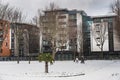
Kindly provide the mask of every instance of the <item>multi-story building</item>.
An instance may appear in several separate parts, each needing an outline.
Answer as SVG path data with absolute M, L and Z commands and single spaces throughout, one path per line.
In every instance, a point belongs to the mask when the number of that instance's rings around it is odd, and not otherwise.
M 41 46 L 40 44 L 41 49 L 41 53 L 44 52 L 51 52 L 52 54 L 52 48 L 51 50 L 52 46 L 51 42 L 50 40 L 52 36 L 52 40 L 54 36 L 56 43 L 55 42 L 56 47 L 56 50 L 59 51 L 63 50 L 65 51 L 69 49 L 68 37 L 67 32 L 68 34 L 68 16 L 67 14 L 68 10 L 66 9 L 58 9 L 60 10 L 49 11 L 45 11 L 43 16 L 41 18 L 41 24 L 43 25 L 41 25 L 43 29 L 41 37 Z
M 106 28 L 105 34 L 106 32 L 105 36 L 106 35 L 104 39 L 105 39 L 103 46 L 104 55 L 114 55 L 119 54 L 120 50 L 120 43 L 118 39 L 116 38 L 118 38 L 116 34 L 115 27 L 115 21 L 116 15 L 105 15 L 101 16 L 96 16 L 92 17 L 93 19 L 93 23 L 92 28 L 95 27 L 100 27 L 101 24 L 101 27 L 106 27 Z M 98 47 L 101 46 L 97 44 L 95 40 L 95 38 L 93 34 L 91 34 L 91 49 L 93 54 L 97 55 L 98 54 L 98 56 L 101 52 L 100 48 Z M 95 54 L 96 52 L 97 54 Z M 93 30 L 92 31 L 93 33 Z
M 2 57 L 6 56 L 10 56 L 10 33 L 9 35 L 10 31 L 10 23 L 9 22 L 4 20 L 0 20 L 0 56 L 4 56 Z
M 10 47 L 11 51 L 11 55 L 13 56 L 17 56 L 19 55 L 20 57 L 31 56 L 37 56 L 39 52 L 39 28 L 37 26 L 23 23 L 11 23 L 10 36 L 10 40 L 11 38 L 10 42 L 11 46 Z
M 3 20 L 0 20 L 0 60 L 16 59 L 17 59 L 16 56 L 23 57 L 25 60 L 27 56 L 28 57 L 30 57 L 31 56 L 36 58 L 37 55 L 38 57 L 39 51 L 39 28 L 37 26 L 23 23 L 11 23 L 7 21 Z
M 59 59 L 60 57 L 64 57 L 64 59 L 69 59 L 67 58 L 73 59 L 73 56 L 77 56 L 78 55 L 77 52 L 79 53 L 80 52 L 80 48 L 82 47 L 83 53 L 86 55 L 88 55 L 90 51 L 90 24 L 91 20 L 89 16 L 87 16 L 87 14 L 83 11 L 74 10 L 60 9 L 56 9 L 58 10 L 45 11 L 43 16 L 41 18 L 42 20 L 41 21 L 42 25 L 41 26 L 43 30 L 41 33 L 41 46 L 40 44 L 41 48 L 41 52 L 49 52 L 53 51 L 49 48 L 51 48 L 51 45 L 49 41 L 47 42 L 44 41 L 48 40 L 44 37 L 48 34 L 46 30 L 50 27 L 52 23 L 52 26 L 56 26 L 53 30 L 55 33 L 56 31 L 55 36 L 57 37 L 56 44 L 57 45 L 56 52 L 58 51 L 59 54 L 55 56 L 58 57 L 55 59 Z M 78 43 L 80 43 L 78 42 L 84 43 L 81 47 L 81 44 L 76 44 Z M 82 37 L 83 40 L 78 39 L 82 36 Z M 79 30 L 82 30 L 82 32 L 81 34 Z M 61 55 L 60 53 L 65 53 Z M 56 28 L 58 29 L 55 29 Z M 70 53 L 72 54 L 69 54 Z
M 48 52 L 52 53 L 52 44 L 51 39 L 55 39 L 56 52 L 55 59 L 59 59 L 57 60 L 64 59 L 74 59 L 77 55 L 78 57 L 83 56 L 91 56 L 96 55 L 94 56 L 99 56 L 101 52 L 100 45 L 102 44 L 100 44 L 103 40 L 103 52 L 105 56 L 112 55 L 118 55 L 120 52 L 120 43 L 116 34 L 115 27 L 115 21 L 116 15 L 112 15 L 96 16 L 92 17 L 92 18 L 88 16 L 87 15 L 84 11 L 72 10 L 63 9 L 59 9 L 55 10 L 45 11 L 44 12 L 43 16 L 41 16 L 41 31 L 37 26 L 23 23 L 8 23 L 10 22 L 4 20 L 0 20 L 0 45 L 1 49 L 0 56 L 2 57 L 6 57 L 10 56 L 15 57 L 19 55 L 20 57 L 37 56 L 39 52 L 44 53 Z M 52 28 L 51 31 L 48 29 Z M 101 33 L 102 35 L 99 34 Z M 39 32 L 40 30 L 40 34 Z M 52 32 L 52 36 L 51 34 Z

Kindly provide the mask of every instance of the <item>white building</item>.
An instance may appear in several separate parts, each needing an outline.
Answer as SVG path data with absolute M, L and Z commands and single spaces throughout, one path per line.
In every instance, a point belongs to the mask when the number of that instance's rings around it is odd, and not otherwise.
M 104 35 L 102 36 L 105 36 L 105 41 L 103 45 L 103 51 L 107 53 L 105 54 L 118 54 L 120 50 L 120 42 L 118 41 L 115 29 L 115 19 L 116 15 L 103 15 L 101 16 L 96 16 L 92 17 L 93 19 L 93 23 L 91 29 L 92 27 L 91 36 L 91 51 L 94 52 L 101 52 L 101 51 L 98 44 L 97 44 L 95 40 L 95 35 L 97 34 L 94 34 L 94 30 L 92 30 L 96 27 L 100 26 L 101 24 L 101 27 L 106 27 L 106 30 Z

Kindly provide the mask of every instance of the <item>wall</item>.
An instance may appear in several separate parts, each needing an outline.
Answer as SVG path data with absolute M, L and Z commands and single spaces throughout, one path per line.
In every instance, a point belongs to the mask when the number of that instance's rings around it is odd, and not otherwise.
M 0 26 L 4 27 L 5 28 L 1 30 L 4 30 L 3 37 L 2 50 L 0 54 L 0 56 L 5 57 L 10 56 L 10 26 L 9 22 L 2 20 L 0 20 Z M 4 32 L 7 31 L 7 33 Z

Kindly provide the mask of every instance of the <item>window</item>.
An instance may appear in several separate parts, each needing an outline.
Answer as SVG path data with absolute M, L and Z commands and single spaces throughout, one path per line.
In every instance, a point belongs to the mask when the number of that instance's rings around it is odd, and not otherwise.
M 101 19 L 94 19 L 94 23 L 100 23 L 101 21 Z
M 11 39 L 11 42 L 14 42 L 14 39 Z
M 61 46 L 61 49 L 66 49 L 66 46 Z
M 44 40 L 43 43 L 43 45 L 48 45 L 48 42 Z
M 11 36 L 14 37 L 14 33 L 12 33 Z
M 14 53 L 14 49 L 11 49 L 11 53 Z
M 14 30 L 12 30 L 11 33 L 14 33 Z
M 98 32 L 100 31 L 101 24 L 100 26 L 99 22 L 98 24 L 95 24 L 95 31 Z
M 67 23 L 65 22 L 59 22 L 59 25 L 65 25 Z
M 5 45 L 6 45 L 7 48 L 8 45 L 7 41 Z
M 2 49 L 0 49 L 0 53 L 2 53 Z
M 11 48 L 14 48 L 14 43 L 12 43 L 11 46 Z
M 62 19 L 66 18 L 66 16 L 58 16 L 58 19 Z
M 0 37 L 0 41 L 3 41 L 3 39 L 4 38 Z
M 76 14 L 72 14 L 72 16 L 71 14 L 69 18 L 72 19 L 76 19 Z

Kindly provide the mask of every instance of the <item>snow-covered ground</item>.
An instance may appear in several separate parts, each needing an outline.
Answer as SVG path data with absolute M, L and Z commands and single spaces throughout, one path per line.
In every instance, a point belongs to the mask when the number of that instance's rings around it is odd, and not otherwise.
M 16 61 L 0 62 L 0 80 L 120 80 L 120 60 L 88 60 L 84 63 L 86 64 L 76 63 L 72 61 L 57 61 L 52 65 L 49 64 L 49 73 L 47 74 L 44 73 L 44 62 L 39 63 L 38 61 L 32 61 L 31 64 L 28 64 L 28 61 L 21 61 L 18 65 Z

